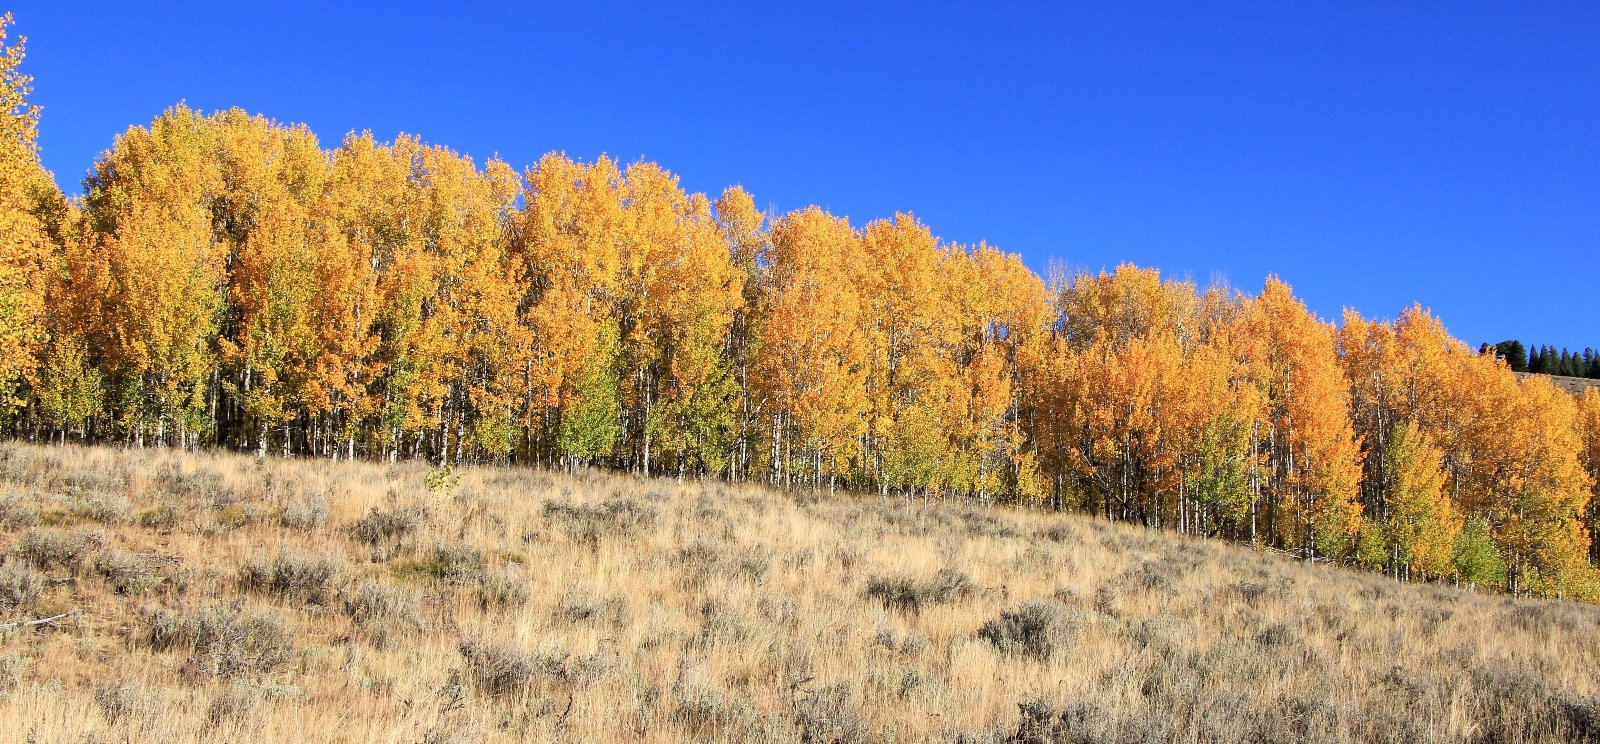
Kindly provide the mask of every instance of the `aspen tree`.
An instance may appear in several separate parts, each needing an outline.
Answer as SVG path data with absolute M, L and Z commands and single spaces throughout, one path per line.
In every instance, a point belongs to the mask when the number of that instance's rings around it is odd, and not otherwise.
M 22 384 L 36 372 L 47 341 L 45 301 L 54 261 L 46 231 L 38 213 L 58 207 L 62 199 L 50 175 L 39 165 L 36 134 L 41 109 L 27 101 L 31 91 L 31 77 L 21 72 L 26 40 L 20 37 L 7 44 L 12 20 L 10 13 L 0 16 L 0 420 L 10 417 L 26 400 L 20 395 Z
M 1352 549 L 1360 527 L 1361 511 L 1357 498 L 1358 452 L 1349 418 L 1349 390 L 1335 354 L 1332 327 L 1311 315 L 1284 283 L 1272 276 L 1252 304 L 1250 324 L 1254 343 L 1252 363 L 1256 378 L 1266 391 L 1268 432 L 1264 444 L 1270 476 L 1267 485 L 1269 522 L 1274 538 L 1299 550 L 1308 559 L 1320 554 L 1341 557 Z
M 791 453 L 805 452 L 830 475 L 849 475 L 854 467 L 866 467 L 865 451 L 855 451 L 856 443 L 867 434 L 867 347 L 864 333 L 868 320 L 855 265 L 859 237 L 846 221 L 812 207 L 778 218 L 771 228 L 770 262 L 763 295 L 761 342 L 752 361 L 752 397 L 772 434 L 763 437 L 772 479 L 789 478 L 797 464 Z
M 996 247 L 946 244 L 908 213 L 858 228 L 813 206 L 768 221 L 741 187 L 712 198 L 684 192 L 676 176 L 652 163 L 578 162 L 554 152 L 520 174 L 404 135 L 387 144 L 357 133 L 325 151 L 308 130 L 229 110 L 207 117 L 180 105 L 125 132 L 95 164 L 81 202 L 65 200 L 38 165 L 20 46 L 0 42 L 0 352 L 0 388 L 13 430 L 144 444 L 218 444 L 263 453 L 608 466 L 646 473 L 767 479 L 780 485 L 896 490 L 908 496 L 1028 501 L 1387 570 L 1400 577 L 1488 583 L 1522 593 L 1593 597 L 1600 392 L 1576 399 L 1540 378 L 1519 381 L 1493 346 L 1473 353 L 1419 305 L 1385 322 L 1347 311 L 1339 327 L 1318 319 L 1275 277 L 1256 296 L 1171 278 L 1131 265 L 1042 279 Z M 1577 357 L 1544 349 L 1538 363 L 1571 371 Z
M 130 127 L 98 162 L 86 181 L 85 214 L 91 233 L 84 247 L 69 254 L 67 271 L 73 278 L 78 301 L 88 306 L 76 314 L 90 322 L 84 336 L 103 359 L 118 430 L 135 443 L 187 442 L 208 428 L 207 386 L 217 365 L 216 343 L 225 306 L 227 242 L 219 239 L 213 220 L 214 198 L 221 189 L 213 122 L 180 104 L 145 127 Z

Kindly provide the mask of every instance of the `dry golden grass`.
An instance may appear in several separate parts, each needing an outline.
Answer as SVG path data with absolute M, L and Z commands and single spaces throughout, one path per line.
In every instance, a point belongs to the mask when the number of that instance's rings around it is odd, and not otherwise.
M 491 468 L 464 469 L 454 485 L 422 465 L 259 460 L 237 455 L 0 445 L 0 535 L 8 547 L 0 575 L 0 609 L 7 622 L 72 612 L 60 622 L 0 634 L 0 741 L 149 741 L 461 742 L 540 741 L 1331 741 L 1560 741 L 1600 736 L 1600 613 L 1592 607 L 1420 586 L 1072 516 L 963 505 L 771 492 L 762 488 Z

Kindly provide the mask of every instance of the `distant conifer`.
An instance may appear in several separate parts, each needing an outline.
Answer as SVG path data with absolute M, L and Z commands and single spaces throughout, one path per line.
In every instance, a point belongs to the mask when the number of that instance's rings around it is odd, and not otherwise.
M 1507 340 L 1494 345 L 1497 356 L 1505 360 L 1514 372 L 1524 372 L 1529 370 L 1529 355 L 1523 344 L 1517 340 Z

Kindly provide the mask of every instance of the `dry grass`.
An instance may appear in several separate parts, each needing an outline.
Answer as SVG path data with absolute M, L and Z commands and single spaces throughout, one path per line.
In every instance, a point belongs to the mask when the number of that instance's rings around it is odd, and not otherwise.
M 41 742 L 188 741 L 492 742 L 525 740 L 891 742 L 1569 741 L 1600 738 L 1600 609 L 1573 604 L 1478 595 L 1440 586 L 1400 586 L 1383 579 L 1076 517 L 964 506 L 777 494 L 759 488 L 487 468 L 465 470 L 452 492 L 429 491 L 426 466 L 262 460 L 239 456 L 7 445 L 0 446 L 0 614 L 7 621 L 76 612 L 61 624 L 0 633 L 0 740 Z

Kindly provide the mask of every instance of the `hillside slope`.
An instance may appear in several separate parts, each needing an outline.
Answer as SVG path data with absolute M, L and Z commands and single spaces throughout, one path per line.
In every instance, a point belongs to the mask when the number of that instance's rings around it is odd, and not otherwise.
M 1596 737 L 1600 727 L 1600 609 L 1411 584 L 1073 516 L 693 483 L 489 468 L 439 473 L 426 467 L 0 444 L 0 525 L 6 549 L 0 591 L 5 622 L 65 615 L 52 623 L 6 630 L 0 640 L 0 741 L 328 741 L 332 742 L 669 741 L 1558 741 Z
M 1518 380 L 1524 380 L 1536 375 L 1540 378 L 1548 380 L 1558 388 L 1577 396 L 1581 397 L 1588 388 L 1595 387 L 1600 387 L 1600 379 L 1555 375 L 1546 375 L 1537 373 L 1517 372 L 1515 374 Z

